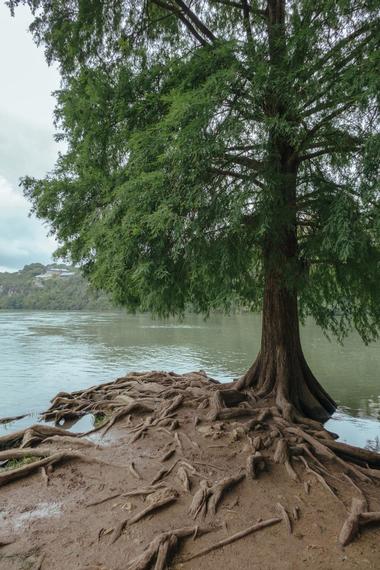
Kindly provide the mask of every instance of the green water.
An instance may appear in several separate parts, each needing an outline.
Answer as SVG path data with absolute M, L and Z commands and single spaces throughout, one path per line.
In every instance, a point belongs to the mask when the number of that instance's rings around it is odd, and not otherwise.
M 60 390 L 70 391 L 103 382 L 133 370 L 173 370 L 180 372 L 203 369 L 210 375 L 222 381 L 237 377 L 250 365 L 258 350 L 260 339 L 260 316 L 248 314 L 229 316 L 214 316 L 205 322 L 202 317 L 190 315 L 182 322 L 153 320 L 145 315 L 132 316 L 121 313 L 38 312 L 0 311 L 0 384 L 1 388 L 0 417 L 29 413 L 33 416 L 8 426 L 0 426 L 2 431 L 20 427 L 35 420 L 39 412 L 47 407 L 50 399 Z M 352 334 L 342 346 L 328 340 L 313 323 L 309 322 L 302 330 L 303 347 L 309 364 L 320 381 L 339 404 L 339 410 L 328 426 L 341 435 L 341 439 L 362 446 L 368 445 L 374 448 L 380 444 L 380 344 L 376 343 L 366 347 L 356 334 Z

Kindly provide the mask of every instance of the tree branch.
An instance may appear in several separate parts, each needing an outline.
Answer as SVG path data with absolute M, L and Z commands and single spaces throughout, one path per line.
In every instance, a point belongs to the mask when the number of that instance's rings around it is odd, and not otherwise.
M 220 176 L 231 177 L 237 178 L 243 180 L 251 180 L 251 178 L 249 175 L 245 175 L 234 171 L 224 169 L 216 167 L 212 167 L 210 168 L 209 169 L 210 173 L 215 174 Z
M 246 4 L 249 12 L 251 14 L 257 15 L 263 18 L 267 18 L 267 11 L 265 10 L 256 9 L 249 5 L 247 1 L 246 0 L 242 0 L 241 2 L 233 0 L 212 0 L 213 3 L 226 5 L 227 6 L 241 10 L 243 9 L 243 4 Z
M 301 115 L 303 119 L 307 118 L 307 117 L 323 111 L 326 111 L 332 108 L 335 108 L 337 103 L 335 101 L 331 101 L 329 102 L 322 102 L 316 105 L 312 108 L 306 111 Z M 345 101 L 340 100 L 340 104 L 346 103 L 346 104 L 354 101 L 354 98 L 351 97 Z
M 225 154 L 222 158 L 225 158 L 230 162 L 244 166 L 245 166 L 251 169 L 255 169 L 256 171 L 263 167 L 263 166 L 262 162 L 261 162 L 249 157 L 240 155 Z
M 356 152 L 359 148 L 358 146 L 352 147 L 347 146 L 345 147 L 343 146 L 339 148 L 339 142 L 337 146 L 322 149 L 299 156 L 298 162 L 301 162 L 322 156 L 327 154 L 347 152 Z
M 229 170 L 217 167 L 212 167 L 208 169 L 210 173 L 225 177 L 231 177 L 246 181 L 253 183 L 262 189 L 265 189 L 265 185 L 257 179 L 251 176 L 234 171 Z
M 346 36 L 339 41 L 322 57 L 318 60 L 310 70 L 310 75 L 315 71 L 322 68 L 328 60 L 329 61 L 334 54 L 349 44 L 355 39 L 371 29 L 372 25 L 375 31 L 380 21 L 378 17 L 378 19 L 372 21 L 368 21 L 362 26 L 347 36 Z
M 250 18 L 250 11 L 249 6 L 247 0 L 242 0 L 243 20 L 244 26 L 246 33 L 248 44 L 252 46 L 253 38 L 251 25 Z
M 185 3 L 183 0 L 174 0 L 174 1 L 199 30 L 212 42 L 215 42 L 217 39 L 215 35 L 212 32 Z
M 242 3 L 237 1 L 231 0 L 213 0 L 214 3 L 218 4 L 222 4 L 230 7 L 235 8 L 239 10 L 242 10 Z
M 174 6 L 162 0 L 152 0 L 156 5 L 168 11 L 172 14 L 178 17 L 193 36 L 198 40 L 201 45 L 205 46 L 210 45 L 200 34 L 191 23 L 185 17 L 180 10 L 179 10 Z
M 316 95 L 308 100 L 302 105 L 301 110 L 306 109 L 313 103 L 318 100 L 320 100 L 336 85 L 338 77 L 344 72 L 344 67 L 354 59 L 356 55 L 360 54 L 362 49 L 366 43 L 370 42 L 371 36 L 368 36 L 366 40 L 362 42 L 359 46 L 357 46 L 344 58 L 336 63 L 335 65 L 328 69 L 329 76 L 321 77 L 318 79 L 318 83 L 321 87 L 324 82 L 328 77 L 332 77 L 322 91 L 318 91 Z M 307 111 L 301 116 L 308 116 L 318 111 L 314 110 L 319 106 L 315 106 L 314 109 Z
M 325 116 L 309 130 L 306 133 L 304 138 L 298 148 L 303 148 L 304 144 L 314 136 L 318 131 L 322 127 L 327 123 L 333 119 L 337 117 L 349 108 L 352 104 L 354 103 L 350 102 L 343 105 L 336 109 L 332 112 Z
M 241 151 L 254 150 L 256 147 L 253 145 L 237 145 L 235 146 L 227 147 L 226 150 L 231 151 Z

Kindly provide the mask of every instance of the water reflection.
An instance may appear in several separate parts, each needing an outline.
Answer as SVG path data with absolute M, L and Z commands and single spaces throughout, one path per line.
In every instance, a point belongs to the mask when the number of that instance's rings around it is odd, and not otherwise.
M 380 427 L 378 421 L 370 418 L 361 418 L 351 416 L 340 409 L 339 409 L 330 420 L 325 424 L 326 428 L 340 436 L 339 440 L 347 443 L 375 451 L 380 452 Z
M 259 347 L 260 337 L 260 319 L 258 315 L 242 314 L 229 317 L 217 315 L 206 321 L 201 316 L 189 315 L 183 322 L 153 320 L 146 315 L 126 315 L 122 313 L 0 312 L 0 384 L 2 396 L 0 403 L 0 417 L 32 412 L 33 416 L 17 422 L 17 427 L 35 420 L 39 411 L 47 407 L 50 399 L 60 390 L 70 391 L 106 381 L 134 370 L 166 369 L 180 372 L 202 369 L 223 382 L 239 376 L 251 363 Z M 330 429 L 340 434 L 342 439 L 358 445 L 378 445 L 380 432 L 380 385 L 379 381 L 380 359 L 380 344 L 364 346 L 357 335 L 351 335 L 343 347 L 328 340 L 311 321 L 302 330 L 303 343 L 306 356 L 315 374 L 340 405 L 340 410 L 329 423 Z M 0 426 L 0 430 L 14 429 L 16 425 Z

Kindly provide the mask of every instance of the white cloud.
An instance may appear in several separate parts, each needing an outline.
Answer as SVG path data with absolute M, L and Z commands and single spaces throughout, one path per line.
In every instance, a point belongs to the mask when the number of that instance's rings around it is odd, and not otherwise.
M 51 93 L 59 88 L 59 75 L 55 65 L 49 67 L 45 60 L 43 47 L 37 47 L 28 28 L 33 19 L 28 6 L 19 6 L 15 12 L 15 17 L 11 17 L 9 8 L 2 2 L 0 8 L 0 52 L 3 56 L 0 63 L 1 77 L 1 89 L 0 98 L 2 110 L 9 114 L 39 126 L 51 127 L 54 107 L 54 99 Z
M 16 15 L 12 19 L 8 8 L 1 2 L 0 7 L 0 52 L 8 56 L 0 58 L 0 77 L 1 81 L 0 100 L 0 270 L 16 270 L 31 262 L 51 263 L 51 254 L 57 246 L 53 238 L 47 236 L 49 228 L 33 216 L 29 217 L 30 205 L 18 187 L 18 180 L 25 175 L 42 177 L 53 167 L 57 154 L 57 145 L 53 140 L 54 129 L 52 121 L 54 102 L 51 92 L 59 88 L 59 75 L 57 69 L 46 64 L 43 48 L 37 48 L 27 28 L 32 20 L 28 6 L 19 6 L 16 10 Z
M 20 268 L 25 264 L 37 261 L 47 263 L 51 261 L 51 254 L 57 246 L 56 242 L 51 236 L 47 236 L 48 232 L 48 228 L 41 224 L 33 215 L 29 217 L 30 205 L 19 189 L 15 189 L 6 179 L 0 176 L 0 266 L 9 270 L 15 270 Z

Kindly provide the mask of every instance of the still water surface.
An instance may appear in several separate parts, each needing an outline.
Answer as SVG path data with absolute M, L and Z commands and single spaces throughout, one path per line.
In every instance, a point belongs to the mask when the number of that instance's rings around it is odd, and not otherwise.
M 47 407 L 51 398 L 59 391 L 71 391 L 109 380 L 133 370 L 172 370 L 180 372 L 203 369 L 210 375 L 224 382 L 238 376 L 251 364 L 259 348 L 260 336 L 260 319 L 259 315 L 243 314 L 231 316 L 214 316 L 206 321 L 200 316 L 189 315 L 183 322 L 153 320 L 147 315 L 127 315 L 123 313 L 42 312 L 0 311 L 0 418 L 28 413 L 33 415 L 13 424 L 0 426 L 0 432 L 21 427 L 34 421 L 39 412 Z M 357 335 L 352 334 L 342 346 L 328 340 L 313 323 L 309 322 L 302 330 L 304 351 L 313 371 L 339 405 L 339 409 L 327 426 L 339 434 L 342 441 L 380 450 L 380 342 L 365 347 Z

